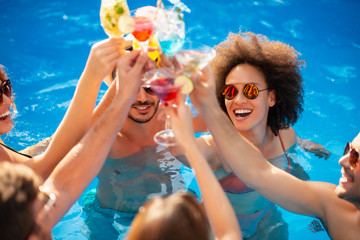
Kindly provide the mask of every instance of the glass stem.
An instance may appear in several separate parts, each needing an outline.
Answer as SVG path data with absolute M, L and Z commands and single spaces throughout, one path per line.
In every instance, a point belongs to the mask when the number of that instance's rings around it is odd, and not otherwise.
M 165 123 L 165 130 L 171 129 L 171 126 L 170 115 L 167 114 L 166 116 Z

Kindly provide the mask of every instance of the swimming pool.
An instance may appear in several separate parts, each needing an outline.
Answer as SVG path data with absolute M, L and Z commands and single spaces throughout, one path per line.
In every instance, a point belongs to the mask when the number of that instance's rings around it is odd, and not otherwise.
M 305 103 L 303 116 L 294 127 L 298 135 L 306 139 L 311 139 L 324 145 L 333 155 L 326 161 L 310 155 L 311 161 L 304 160 L 304 164 L 312 180 L 328 181 L 337 184 L 340 176 L 338 161 L 346 142 L 352 140 L 360 129 L 360 117 L 359 74 L 360 64 L 357 58 L 360 54 L 360 20 L 356 15 L 360 7 L 360 1 L 321 0 L 317 1 L 304 0 L 290 1 L 280 0 L 246 1 L 230 0 L 225 2 L 221 1 L 208 0 L 205 5 L 197 1 L 183 0 L 193 11 L 189 14 L 185 14 L 187 37 L 213 46 L 225 39 L 229 32 L 248 31 L 265 34 L 271 39 L 285 42 L 301 52 L 307 66 L 302 70 L 305 83 Z M 60 122 L 72 97 L 76 84 L 85 64 L 91 44 L 106 37 L 101 27 L 98 14 L 101 0 L 82 1 L 78 0 L 66 1 L 0 0 L 0 8 L 2 12 L 0 17 L 1 45 L 0 63 L 6 66 L 14 87 L 17 107 L 19 112 L 15 120 L 15 129 L 3 139 L 9 145 L 18 150 L 31 145 L 52 134 Z M 85 239 L 79 230 L 83 220 L 81 208 L 81 197 L 54 230 L 54 239 Z M 283 211 L 284 218 L 289 223 L 290 239 L 330 239 L 324 232 L 313 233 L 308 230 L 308 224 L 314 219 L 293 214 Z M 138 1 L 127 0 L 131 9 L 146 5 L 155 5 L 155 0 Z M 96 186 L 95 180 L 88 189 Z M 107 87 L 103 86 L 101 96 Z

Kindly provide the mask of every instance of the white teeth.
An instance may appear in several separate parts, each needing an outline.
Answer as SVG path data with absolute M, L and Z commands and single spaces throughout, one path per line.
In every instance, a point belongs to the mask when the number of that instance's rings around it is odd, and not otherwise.
M 136 108 L 140 110 L 144 110 L 148 108 L 146 107 L 141 107 L 137 106 Z
M 341 182 L 353 182 L 353 179 L 349 176 L 347 176 L 343 174 L 341 178 L 340 179 Z
M 0 118 L 10 115 L 10 111 L 8 111 L 0 115 Z
M 235 110 L 235 114 L 242 114 L 247 113 L 251 113 L 252 111 L 247 109 L 247 110 L 242 109 L 240 110 Z

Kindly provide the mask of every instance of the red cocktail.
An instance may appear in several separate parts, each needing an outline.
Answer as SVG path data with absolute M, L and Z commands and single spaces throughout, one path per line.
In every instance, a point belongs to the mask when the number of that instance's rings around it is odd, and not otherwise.
M 150 39 L 150 36 L 153 34 L 155 27 L 152 20 L 149 18 L 141 16 L 136 16 L 135 18 L 134 16 L 135 24 L 135 29 L 132 33 L 135 38 L 140 42 L 144 42 Z
M 151 88 L 162 101 L 167 102 L 172 100 L 175 99 L 182 86 L 180 86 L 174 85 L 174 78 L 170 77 L 161 77 L 151 82 Z
M 147 82 L 147 84 L 160 99 L 167 108 L 172 106 L 168 103 L 175 99 L 177 95 L 183 87 L 183 83 L 177 84 L 179 83 L 175 84 L 175 80 L 176 74 L 173 69 L 155 69 L 153 74 L 148 74 L 153 76 L 152 79 Z M 173 131 L 170 126 L 170 115 L 167 115 L 165 122 L 165 129 L 156 133 L 154 137 L 154 141 L 160 145 L 167 146 L 172 146 L 176 144 L 176 140 Z

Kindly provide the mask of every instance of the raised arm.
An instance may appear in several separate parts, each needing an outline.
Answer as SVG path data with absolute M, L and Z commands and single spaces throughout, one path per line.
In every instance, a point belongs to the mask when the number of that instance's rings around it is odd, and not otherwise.
M 57 164 L 65 155 L 80 139 L 84 134 L 88 128 L 92 117 L 92 113 L 95 105 L 102 79 L 113 70 L 120 56 L 119 48 L 123 39 L 107 39 L 97 43 L 92 46 L 85 68 L 80 78 L 75 92 L 69 107 L 62 121 L 53 136 L 53 139 L 44 154 L 34 157 L 28 161 L 28 164 L 40 175 L 45 179 L 51 172 Z
M 254 189 L 273 202 L 292 212 L 321 217 L 325 216 L 322 203 L 326 202 L 324 191 L 331 188 L 329 185 L 316 184 L 312 182 L 308 182 L 302 181 L 274 166 L 270 164 L 256 148 L 238 133 L 232 123 L 220 108 L 215 95 L 215 84 L 214 77 L 209 69 L 204 69 L 202 73 L 198 75 L 198 78 L 194 78 L 195 88 L 191 97 L 192 102 L 203 117 L 215 141 L 218 150 L 229 165 L 234 173 L 250 187 Z
M 149 58 L 144 54 L 139 55 L 139 51 L 135 51 L 130 54 L 123 57 L 119 60 L 118 67 L 119 78 L 116 83 L 116 92 L 113 102 L 106 110 L 99 120 L 71 150 L 57 166 L 43 185 L 46 191 L 54 193 L 57 198 L 56 204 L 50 211 L 47 218 L 39 219 L 43 226 L 50 230 L 56 224 L 99 172 L 104 162 L 117 133 L 120 129 L 126 118 L 131 105 L 135 99 L 140 86 L 140 74 L 145 63 Z
M 183 100 L 178 97 L 177 102 L 178 107 L 171 110 L 172 127 L 179 144 L 184 148 L 186 156 L 195 172 L 195 175 L 200 189 L 205 208 L 210 224 L 215 235 L 216 239 L 242 239 L 241 233 L 236 216 L 230 202 L 229 201 L 219 183 L 213 173 L 212 170 L 197 145 L 194 135 L 193 126 L 191 118 L 191 111 L 189 107 L 185 105 Z

